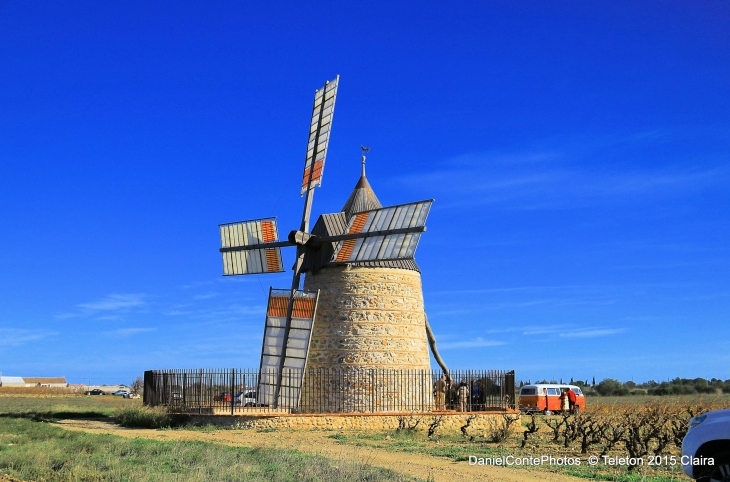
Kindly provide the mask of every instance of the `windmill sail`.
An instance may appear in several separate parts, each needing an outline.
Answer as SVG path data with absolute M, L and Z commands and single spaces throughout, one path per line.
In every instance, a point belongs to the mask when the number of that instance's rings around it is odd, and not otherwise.
M 310 127 L 303 179 L 301 189 L 302 196 L 307 191 L 321 186 L 322 177 L 334 112 L 336 96 L 339 80 L 339 75 L 333 81 L 326 83 L 324 87 L 316 91 L 315 95 Z
M 265 405 L 286 408 L 294 408 L 298 406 L 301 389 L 318 298 L 318 292 L 296 291 L 294 295 L 290 326 L 287 326 L 287 317 L 292 290 L 271 289 L 268 302 L 260 369 L 260 377 L 258 389 L 258 402 Z
M 224 276 L 281 272 L 283 271 L 281 252 L 279 247 L 263 249 L 256 249 L 222 252 Z M 219 225 L 222 248 L 234 248 L 278 242 L 278 234 L 276 218 L 260 219 Z
M 414 228 L 423 228 L 433 200 L 418 202 L 376 209 L 355 214 L 349 222 L 346 233 L 354 235 L 359 234 L 364 235 L 355 239 L 348 239 L 339 241 L 330 262 L 341 263 L 376 260 L 409 259 L 413 258 L 421 233 Z M 397 232 L 410 230 L 412 232 Z

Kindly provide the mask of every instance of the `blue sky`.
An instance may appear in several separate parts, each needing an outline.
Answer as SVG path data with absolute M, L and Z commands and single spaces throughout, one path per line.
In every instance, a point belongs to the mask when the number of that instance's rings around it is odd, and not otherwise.
M 302 172 L 313 92 L 327 79 L 342 76 L 323 187 L 315 193 L 314 214 L 339 211 L 359 176 L 359 145 L 369 145 L 368 178 L 384 205 L 436 198 L 415 258 L 422 269 L 425 304 L 445 361 L 453 368 L 516 369 L 518 378 L 615 378 L 639 381 L 679 376 L 730 378 L 730 161 L 730 3 L 717 1 L 597 2 L 317 2 L 174 2 L 74 3 L 2 1 L 0 7 L 0 370 L 7 376 L 67 376 L 71 382 L 125 383 L 149 368 L 258 366 L 267 287 L 288 287 L 291 274 L 222 278 L 217 224 L 277 214 L 282 232 L 298 227 L 302 203 L 297 185 Z

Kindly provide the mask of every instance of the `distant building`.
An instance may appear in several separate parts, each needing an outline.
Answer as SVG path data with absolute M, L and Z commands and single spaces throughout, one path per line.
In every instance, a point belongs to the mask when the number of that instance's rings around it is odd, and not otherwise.
M 34 387 L 65 388 L 69 385 L 64 377 L 14 377 L 2 376 L 0 379 L 0 386 L 5 387 L 24 387 L 22 388 Z
M 0 379 L 0 386 L 5 387 L 25 387 L 25 383 L 22 377 L 16 377 L 2 376 Z

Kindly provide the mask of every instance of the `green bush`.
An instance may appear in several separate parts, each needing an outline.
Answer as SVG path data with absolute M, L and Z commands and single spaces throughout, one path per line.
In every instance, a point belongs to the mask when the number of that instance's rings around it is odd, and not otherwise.
M 173 417 L 161 408 L 152 408 L 135 406 L 121 408 L 116 411 L 114 418 L 119 425 L 130 428 L 146 428 L 155 429 L 169 427 L 180 424 L 181 420 L 177 416 Z
M 603 396 L 624 396 L 629 394 L 630 392 L 629 388 L 623 385 L 620 381 L 613 379 L 608 378 L 600 382 L 595 388 L 598 393 Z

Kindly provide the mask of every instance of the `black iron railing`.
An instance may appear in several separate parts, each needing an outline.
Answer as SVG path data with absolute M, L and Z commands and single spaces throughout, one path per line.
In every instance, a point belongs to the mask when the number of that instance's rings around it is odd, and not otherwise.
M 426 370 L 398 370 L 343 368 L 339 369 L 310 369 L 304 374 L 301 390 L 289 387 L 298 383 L 284 383 L 277 403 L 258 389 L 269 381 L 277 379 L 277 373 L 260 374 L 256 369 L 180 369 L 147 371 L 144 375 L 144 403 L 148 406 L 165 406 L 170 412 L 210 414 L 282 413 L 359 413 L 459 411 L 499 411 L 515 409 L 515 379 L 513 371 L 486 370 L 451 370 L 451 379 L 440 382 L 442 372 Z M 282 378 L 293 377 L 291 370 Z

